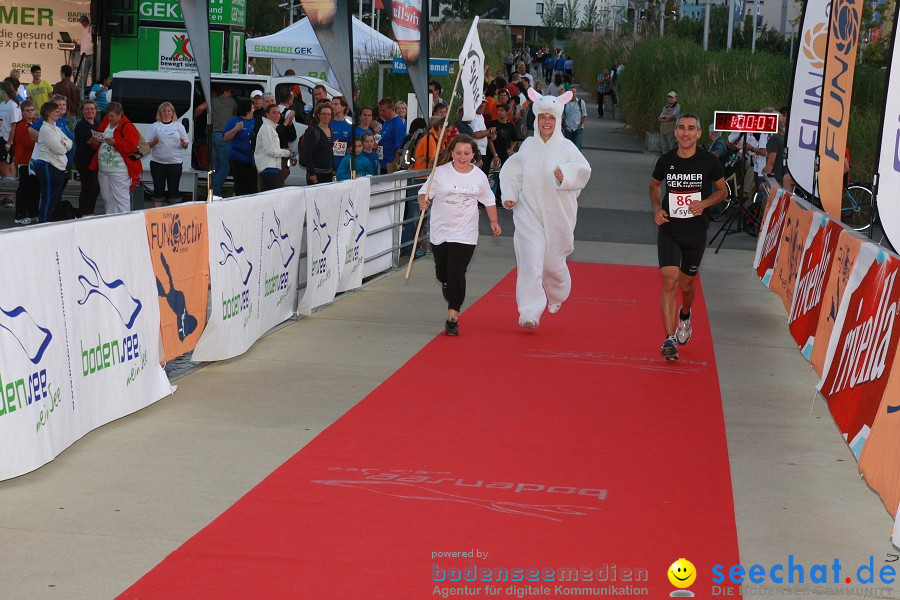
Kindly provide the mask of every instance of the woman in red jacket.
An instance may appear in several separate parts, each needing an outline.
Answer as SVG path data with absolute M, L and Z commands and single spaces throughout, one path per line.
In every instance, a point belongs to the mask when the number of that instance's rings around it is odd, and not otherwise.
M 130 192 L 139 184 L 143 168 L 140 159 L 132 157 L 138 150 L 139 136 L 137 129 L 124 114 L 121 104 L 117 102 L 109 102 L 106 108 L 105 117 L 98 127 L 98 136 L 101 140 L 101 144 L 91 163 L 90 168 L 98 171 L 98 181 L 107 214 L 127 213 L 131 210 Z

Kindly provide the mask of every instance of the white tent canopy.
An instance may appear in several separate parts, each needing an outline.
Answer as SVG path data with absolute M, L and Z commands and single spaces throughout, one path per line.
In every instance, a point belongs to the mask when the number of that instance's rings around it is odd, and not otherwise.
M 338 85 L 307 17 L 274 34 L 245 40 L 247 57 L 272 58 L 272 75 L 282 75 L 290 68 L 298 75 L 319 77 L 327 80 L 333 85 Z M 395 42 L 353 17 L 354 69 L 361 70 L 377 60 L 399 55 L 399 48 Z

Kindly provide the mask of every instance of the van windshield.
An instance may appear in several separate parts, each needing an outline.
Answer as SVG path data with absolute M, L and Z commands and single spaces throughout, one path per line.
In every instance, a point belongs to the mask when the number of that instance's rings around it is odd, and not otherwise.
M 154 123 L 157 119 L 157 113 L 159 106 L 162 102 L 168 101 L 172 103 L 179 118 L 186 116 L 190 119 L 192 115 L 186 115 L 191 105 L 192 85 L 186 81 L 168 81 L 161 79 L 133 79 L 123 78 L 114 80 L 111 86 L 113 100 L 122 104 L 126 116 L 134 123 Z

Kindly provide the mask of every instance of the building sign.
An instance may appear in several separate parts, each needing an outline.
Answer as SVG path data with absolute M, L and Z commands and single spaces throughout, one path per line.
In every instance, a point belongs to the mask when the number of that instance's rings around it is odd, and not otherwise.
M 246 26 L 246 0 L 209 0 L 209 25 L 223 25 Z M 178 0 L 142 0 L 139 6 L 139 13 L 141 20 L 146 21 L 184 22 Z

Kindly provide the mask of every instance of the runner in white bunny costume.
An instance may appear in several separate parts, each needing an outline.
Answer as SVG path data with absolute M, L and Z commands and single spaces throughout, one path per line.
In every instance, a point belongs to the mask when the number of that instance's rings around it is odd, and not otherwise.
M 507 160 L 499 174 L 504 208 L 513 210 L 515 228 L 514 243 L 518 272 L 516 292 L 520 326 L 530 330 L 536 328 L 546 307 L 550 313 L 557 313 L 571 292 L 571 278 L 565 258 L 573 252 L 578 195 L 588 182 L 591 172 L 589 163 L 571 141 L 566 139 L 560 129 L 564 104 L 574 97 L 571 91 L 557 97 L 543 96 L 529 88 L 537 125 L 535 135 L 525 140 L 518 151 Z

